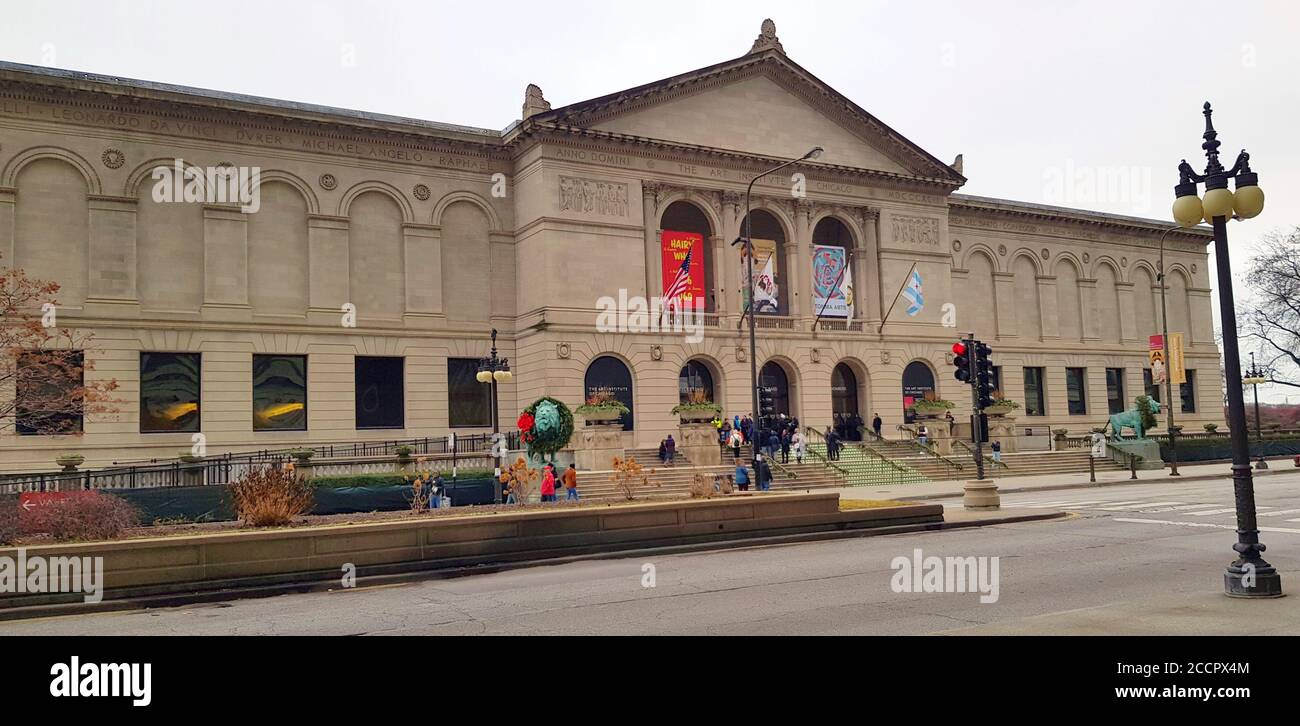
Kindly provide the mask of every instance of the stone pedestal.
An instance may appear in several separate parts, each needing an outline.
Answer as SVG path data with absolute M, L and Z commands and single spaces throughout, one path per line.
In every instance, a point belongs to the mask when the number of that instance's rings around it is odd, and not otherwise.
M 1013 453 L 1017 451 L 1017 445 L 1016 426 L 1014 417 L 1004 416 L 989 416 L 988 420 L 989 436 L 989 443 L 996 441 L 1001 442 L 1002 453 Z
M 924 421 L 929 434 L 928 438 L 929 442 L 940 455 L 948 456 L 953 453 L 953 440 L 959 436 L 959 429 L 966 428 L 966 440 L 970 438 L 969 426 L 964 427 L 956 425 L 951 427 L 945 418 Z
M 684 423 L 679 424 L 679 434 L 677 438 L 677 448 L 689 461 L 693 465 L 700 466 L 721 464 L 721 454 L 718 442 L 718 430 L 710 423 Z
M 963 503 L 966 509 L 1000 509 L 1000 498 L 994 480 L 985 479 L 983 480 L 968 480 L 964 486 L 964 498 Z
M 1151 470 L 1164 469 L 1165 465 L 1161 457 L 1159 445 L 1156 441 L 1149 439 L 1130 439 L 1126 440 L 1112 440 L 1107 442 L 1108 448 L 1114 461 L 1127 465 L 1128 459 L 1117 452 L 1124 452 L 1142 457 L 1136 468 L 1140 470 Z
M 608 423 L 590 423 L 575 431 L 572 441 L 573 447 L 574 463 L 579 470 L 608 470 L 613 468 L 613 459 L 617 457 L 621 458 L 626 455 L 623 440 L 623 427 L 620 421 L 616 420 Z

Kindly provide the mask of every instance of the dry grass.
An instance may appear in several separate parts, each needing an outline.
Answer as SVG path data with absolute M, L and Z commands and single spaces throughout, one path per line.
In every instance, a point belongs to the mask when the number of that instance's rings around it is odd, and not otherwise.
M 877 500 L 847 499 L 841 498 L 839 504 L 840 511 L 847 511 L 861 509 L 888 508 L 888 507 L 909 506 L 916 504 L 915 502 L 909 502 L 893 500 Z
M 291 468 L 271 466 L 251 470 L 240 479 L 229 486 L 236 516 L 248 526 L 259 527 L 285 525 L 309 511 L 313 503 L 313 489 L 308 480 L 300 476 Z

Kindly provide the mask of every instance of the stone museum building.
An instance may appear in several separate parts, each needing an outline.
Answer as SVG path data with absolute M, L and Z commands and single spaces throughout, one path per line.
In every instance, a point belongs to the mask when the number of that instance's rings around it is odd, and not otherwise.
M 755 175 L 821 146 L 823 153 L 756 183 L 751 202 L 760 376 L 777 409 L 818 428 L 880 412 L 886 435 L 896 435 L 910 401 L 928 395 L 955 401 L 964 420 L 971 393 L 951 376 L 950 345 L 971 330 L 992 347 L 1001 395 L 1019 403 L 1018 429 L 1086 433 L 1149 392 L 1148 337 L 1161 331 L 1159 244 L 1168 222 L 960 194 L 963 165 L 941 161 L 794 62 L 767 21 L 749 51 L 730 61 L 555 108 L 535 85 L 523 90 L 522 119 L 485 129 L 17 64 L 0 63 L 0 263 L 59 284 L 57 323 L 92 333 L 90 377 L 117 380 L 115 411 L 84 416 L 81 435 L 26 434 L 21 420 L 0 434 L 0 470 L 51 468 L 55 455 L 75 449 L 91 464 L 174 456 L 202 433 L 211 452 L 492 431 L 488 386 L 475 379 L 493 331 L 515 377 L 499 387 L 500 427 L 512 430 L 520 409 L 546 393 L 577 407 L 592 390 L 607 389 L 630 406 L 623 433 L 628 446 L 649 447 L 678 428 L 672 408 L 691 395 L 708 397 L 731 415 L 751 412 L 749 339 L 742 322 L 744 257 L 732 242 L 745 232 L 745 187 Z M 1183 334 L 1187 383 L 1174 388 L 1178 421 L 1192 431 L 1222 419 L 1220 362 L 1212 331 L 1208 229 L 1190 229 L 1166 236 L 1168 330 Z M 686 298 L 703 310 L 695 330 L 637 326 L 637 314 L 606 316 L 663 295 L 682 273 Z

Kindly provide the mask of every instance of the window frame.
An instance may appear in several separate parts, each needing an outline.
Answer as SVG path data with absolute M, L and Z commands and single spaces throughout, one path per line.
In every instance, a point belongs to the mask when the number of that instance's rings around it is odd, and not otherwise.
M 201 352 L 189 351 L 139 350 L 137 375 L 139 384 L 138 397 L 139 407 L 137 414 L 139 432 L 144 435 L 169 434 L 186 434 L 201 433 L 203 429 L 203 361 Z M 196 397 L 197 412 L 196 421 L 196 427 L 192 430 L 145 430 L 144 411 L 145 407 L 144 358 L 147 355 L 193 356 L 197 359 L 198 371 Z

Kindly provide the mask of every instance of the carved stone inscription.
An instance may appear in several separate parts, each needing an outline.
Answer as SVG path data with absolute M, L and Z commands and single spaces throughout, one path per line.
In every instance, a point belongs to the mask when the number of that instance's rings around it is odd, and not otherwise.
M 938 247 L 939 241 L 938 220 L 931 218 L 896 216 L 892 220 L 893 239 L 895 243 L 923 247 Z
M 629 215 L 629 204 L 628 185 L 624 183 L 609 182 L 573 177 L 561 176 L 559 193 L 560 211 L 571 211 L 586 214 L 625 217 Z

